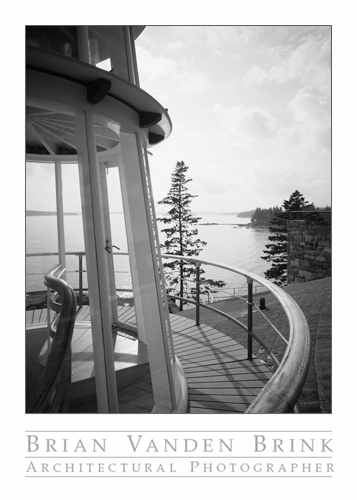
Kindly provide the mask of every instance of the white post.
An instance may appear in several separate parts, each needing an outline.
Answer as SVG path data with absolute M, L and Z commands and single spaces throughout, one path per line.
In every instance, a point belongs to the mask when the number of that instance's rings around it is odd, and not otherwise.
M 114 259 L 112 245 L 111 229 L 110 216 L 110 210 L 108 197 L 107 182 L 107 175 L 105 166 L 105 162 L 100 164 L 101 186 L 102 187 L 103 213 L 105 226 L 106 238 L 106 242 L 108 242 L 107 258 L 108 264 L 109 277 L 110 285 L 111 303 L 112 313 L 112 324 L 114 325 L 118 320 L 118 311 L 116 291 L 115 278 Z
M 137 67 L 137 62 L 136 58 L 135 47 L 132 30 L 131 26 L 123 26 L 124 32 L 126 50 L 126 54 L 129 73 L 129 78 L 130 82 L 138 86 L 139 86 L 139 77 Z
M 51 330 L 51 317 L 50 298 L 50 290 L 47 285 L 46 291 L 47 307 L 47 349 L 45 354 L 46 358 L 46 363 L 50 352 L 51 344 L 51 338 L 50 334 Z
M 95 377 L 98 409 L 98 413 L 118 413 L 118 407 L 114 361 L 113 338 L 111 324 L 111 310 L 110 284 L 106 246 L 106 235 L 103 208 L 103 194 L 100 171 L 97 161 L 95 137 L 94 132 L 94 117 L 92 111 L 86 111 L 82 113 L 76 113 L 75 118 L 81 191 L 87 270 L 88 288 L 90 307 Z
M 144 166 L 143 173 L 145 178 L 146 175 L 146 180 L 143 181 L 147 183 L 147 190 L 145 198 L 147 210 L 151 212 L 152 221 L 150 218 L 149 224 L 152 228 L 151 235 L 151 242 L 152 250 L 156 255 L 156 262 L 154 266 L 156 271 L 156 276 L 157 288 L 161 293 L 162 300 L 160 302 L 159 300 L 161 319 L 163 326 L 167 333 L 170 347 L 171 358 L 175 363 L 175 352 L 169 312 L 164 271 L 161 256 L 160 249 L 159 232 L 157 224 L 151 180 L 147 151 L 141 143 L 144 157 Z
M 66 267 L 65 244 L 64 221 L 63 196 L 62 177 L 62 168 L 61 161 L 57 160 L 55 162 L 55 173 L 56 195 L 57 222 L 58 244 L 59 258 L 59 262 L 64 270 Z M 64 280 L 66 278 L 66 272 L 64 272 L 62 276 Z
M 155 406 L 154 411 L 163 413 L 172 411 L 176 406 L 170 354 L 169 352 L 167 334 L 164 327 L 166 321 L 162 317 L 162 308 L 159 303 L 162 299 L 158 284 L 157 267 L 155 263 L 156 256 L 152 244 L 152 234 L 153 228 L 150 214 L 146 205 L 144 193 L 147 189 L 143 161 L 144 161 L 139 138 L 133 133 L 121 132 L 122 161 L 119 169 L 129 253 L 138 331 L 138 337 L 147 344 Z

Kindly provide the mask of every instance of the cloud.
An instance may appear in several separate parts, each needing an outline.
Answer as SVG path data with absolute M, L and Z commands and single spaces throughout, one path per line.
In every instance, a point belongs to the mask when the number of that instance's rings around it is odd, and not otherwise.
M 266 81 L 268 76 L 268 72 L 261 67 L 259 66 L 253 66 L 246 74 L 244 77 L 244 82 L 248 84 L 261 84 Z
M 145 74 L 145 77 L 150 80 L 155 81 L 159 80 L 164 77 L 167 78 L 172 78 L 177 74 L 177 70 L 178 64 L 175 60 L 162 56 L 153 56 L 150 51 L 138 45 L 136 48 L 137 57 L 140 62 L 138 65 L 141 73 Z
M 203 27 L 171 27 L 163 34 L 159 31 L 150 49 L 157 57 L 143 51 L 150 46 L 139 47 L 140 56 L 145 56 L 151 81 L 147 77 L 144 88 L 157 97 L 164 91 L 170 98 L 167 103 L 174 123 L 174 133 L 168 142 L 165 162 L 155 155 L 153 160 L 158 163 L 157 180 L 161 178 L 172 158 L 182 158 L 192 166 L 192 175 L 199 187 L 192 190 L 196 194 L 203 194 L 198 199 L 201 205 L 206 198 L 213 204 L 221 205 L 232 200 L 237 192 L 248 200 L 248 205 L 255 200 L 276 200 L 268 203 L 279 203 L 297 188 L 311 201 L 316 201 L 316 192 L 327 192 L 330 179 L 330 31 L 323 27 Z M 243 85 L 244 74 L 247 85 Z M 138 67 L 143 68 L 141 59 Z
M 330 67 L 331 63 L 330 59 L 331 47 L 329 35 L 324 32 L 315 35 L 311 34 L 300 39 L 298 43 L 287 45 L 279 45 L 265 51 L 265 54 L 267 62 L 263 65 L 255 65 L 249 69 L 244 78 L 244 82 L 248 84 L 261 84 L 265 82 L 272 82 L 283 83 L 293 79 L 301 82 L 304 88 L 309 89 L 314 89 L 328 97 L 330 93 L 330 86 L 331 74 Z
M 301 93 L 294 98 L 288 105 L 294 119 L 295 125 L 291 127 L 291 133 L 300 129 L 300 142 L 304 141 L 306 146 L 310 144 L 310 148 L 317 149 L 317 151 L 330 153 L 331 143 L 331 118 L 330 103 L 322 98 L 306 93 Z
M 168 43 L 166 48 L 168 52 L 174 53 L 179 51 L 182 49 L 186 49 L 186 45 L 184 41 L 182 40 L 175 40 L 177 41 L 170 42 Z
M 307 93 L 296 96 L 289 105 L 292 121 L 291 126 L 286 126 L 270 113 L 262 108 L 241 106 L 231 107 L 216 104 L 213 109 L 217 117 L 216 142 L 223 154 L 222 163 L 225 169 L 225 176 L 230 178 L 232 183 L 239 181 L 248 190 L 255 190 L 257 196 L 264 197 L 267 190 L 278 199 L 299 188 L 305 195 L 305 191 L 313 194 L 312 189 L 321 190 L 321 186 L 326 190 L 330 176 L 330 142 L 329 119 L 329 104 L 322 99 Z
M 176 85 L 178 85 L 178 91 L 183 94 L 211 89 L 211 85 L 208 80 L 203 74 L 198 71 L 187 69 L 179 73 L 176 77 Z
M 276 119 L 267 111 L 257 107 L 253 107 L 249 108 L 242 105 L 235 107 L 225 107 L 219 104 L 213 105 L 213 110 L 220 118 L 220 133 L 230 142 L 231 146 L 238 148 L 242 152 L 244 151 L 252 154 L 268 140 L 273 138 L 276 134 Z
M 307 125 L 311 128 L 324 127 L 328 126 L 330 121 L 330 106 L 329 102 L 311 94 L 305 93 L 301 93 L 294 98 L 289 104 L 289 108 L 290 108 L 296 121 Z
M 167 94 L 177 92 L 184 94 L 210 89 L 211 85 L 205 75 L 200 71 L 188 60 L 176 60 L 162 56 L 153 56 L 146 48 L 140 47 L 137 50 L 137 55 L 140 60 L 140 73 L 145 74 L 145 78 L 154 83 L 159 83 L 166 82 L 166 88 Z
M 262 31 L 263 27 L 255 26 L 177 26 L 172 32 L 172 36 L 175 40 L 168 44 L 168 50 L 175 51 L 182 49 L 186 51 L 190 46 L 201 47 L 220 53 L 231 47 L 240 43 L 247 44 Z

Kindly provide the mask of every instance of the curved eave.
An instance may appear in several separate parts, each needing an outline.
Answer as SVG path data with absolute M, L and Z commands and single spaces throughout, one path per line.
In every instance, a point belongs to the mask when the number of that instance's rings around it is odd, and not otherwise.
M 134 39 L 136 40 L 140 35 L 145 28 L 147 26 L 135 25 L 133 26 L 131 26 L 133 33 Z
M 26 161 L 32 163 L 46 163 L 53 162 L 57 160 L 61 161 L 62 164 L 66 163 L 70 164 L 75 163 L 79 160 L 78 159 L 77 155 L 57 155 L 43 154 L 39 154 L 27 153 L 26 156 Z
M 153 145 L 167 139 L 171 133 L 172 129 L 172 123 L 167 110 L 150 95 L 139 87 L 111 73 L 89 64 L 48 51 L 31 47 L 26 47 L 26 67 L 64 78 L 86 86 L 91 82 L 101 79 L 110 80 L 110 89 L 107 95 L 112 97 L 122 102 L 134 110 L 140 115 L 145 113 L 162 115 L 160 121 L 148 127 L 149 136 L 151 145 Z

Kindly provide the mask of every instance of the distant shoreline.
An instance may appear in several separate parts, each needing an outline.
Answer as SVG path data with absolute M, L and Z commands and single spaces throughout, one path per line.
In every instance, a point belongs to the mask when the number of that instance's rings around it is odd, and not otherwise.
M 44 211 L 26 210 L 26 216 L 56 216 L 57 214 L 57 212 Z M 80 215 L 80 213 L 70 212 L 65 212 L 64 215 Z
M 26 210 L 26 216 L 56 216 L 57 214 L 57 212 L 46 211 Z M 81 215 L 81 213 L 79 212 L 64 212 L 64 215 Z M 121 214 L 124 212 L 111 212 L 114 214 Z

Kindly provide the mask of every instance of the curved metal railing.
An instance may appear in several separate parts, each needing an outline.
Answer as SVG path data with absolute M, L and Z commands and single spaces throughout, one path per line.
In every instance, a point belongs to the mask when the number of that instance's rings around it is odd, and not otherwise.
M 26 413 L 57 413 L 67 411 L 69 400 L 69 388 L 71 381 L 71 344 L 75 320 L 76 308 L 76 299 L 72 288 L 63 280 L 60 277 L 63 272 L 62 266 L 57 265 L 45 275 L 45 284 L 49 290 L 54 291 L 55 295 L 54 299 L 50 301 L 51 307 L 58 315 L 55 320 L 51 322 L 50 329 L 53 338 L 50 349 L 48 353 L 46 364 L 34 389 L 27 402 L 26 409 Z
M 84 267 L 83 261 L 86 255 L 84 251 L 73 251 L 64 253 L 67 256 L 78 258 L 78 269 L 71 269 L 69 264 L 66 268 L 66 278 L 74 290 L 78 292 L 78 306 L 82 308 L 83 297 L 84 299 L 84 293 L 88 291 L 84 277 L 87 271 Z M 59 256 L 58 252 L 38 252 L 34 253 L 26 253 L 26 258 L 57 257 Z M 25 276 L 34 277 L 38 277 L 36 280 L 43 276 L 44 272 L 41 265 L 41 268 L 34 272 L 27 272 Z M 130 287 L 122 287 L 124 288 L 117 287 L 117 292 L 121 292 L 125 296 L 129 295 L 129 299 L 133 291 Z M 112 254 L 116 256 L 123 256 L 128 257 L 128 252 L 113 251 Z M 130 270 L 125 271 L 116 271 L 115 274 L 125 274 L 130 275 Z M 33 293 L 36 294 L 40 291 L 38 290 L 26 292 L 30 295 Z M 74 274 L 78 274 L 78 280 L 72 277 Z
M 196 309 L 196 324 L 200 324 L 200 308 L 206 308 L 228 319 L 247 332 L 248 359 L 253 359 L 252 346 L 252 340 L 256 340 L 269 355 L 275 367 L 275 371 L 272 377 L 249 407 L 246 413 L 284 413 L 298 410 L 298 399 L 306 379 L 309 367 L 311 348 L 309 329 L 304 315 L 298 305 L 286 291 L 254 273 L 237 268 L 210 261 L 195 258 L 166 254 L 162 254 L 163 259 L 183 260 L 196 265 L 196 274 L 194 299 L 173 295 L 168 297 L 194 305 Z M 248 318 L 247 325 L 228 314 L 201 301 L 200 286 L 200 265 L 209 265 L 226 270 L 246 278 L 248 286 L 248 297 L 236 296 L 247 301 Z M 273 294 L 279 302 L 285 313 L 289 323 L 289 334 L 287 338 L 272 325 L 268 317 L 261 312 L 270 325 L 282 339 L 286 346 L 282 359 L 278 359 L 267 344 L 254 332 L 253 323 L 253 286 L 258 286 Z M 72 254 L 82 257 L 85 252 L 72 252 Z M 113 252 L 114 255 L 129 255 L 125 252 Z M 80 267 L 80 277 L 82 272 Z
M 182 300 L 195 304 L 196 308 L 196 324 L 199 324 L 199 309 L 203 307 L 213 311 L 229 319 L 247 332 L 248 336 L 248 359 L 252 359 L 252 342 L 253 338 L 268 352 L 276 368 L 272 377 L 248 408 L 246 413 L 283 413 L 298 411 L 295 407 L 306 379 L 309 367 L 311 352 L 311 346 L 309 329 L 305 316 L 297 304 L 289 294 L 279 287 L 259 276 L 253 273 L 240 269 L 205 260 L 168 254 L 161 254 L 164 259 L 184 260 L 196 265 L 196 295 L 195 300 L 173 296 L 174 299 Z M 224 312 L 200 302 L 199 291 L 199 268 L 202 264 L 214 266 L 244 276 L 248 283 L 248 295 L 247 299 L 248 311 L 248 321 L 246 325 Z M 253 282 L 260 284 L 268 291 L 274 295 L 282 307 L 287 317 L 289 324 L 289 335 L 288 340 L 274 327 L 278 335 L 282 337 L 287 346 L 281 361 L 277 359 L 267 344 L 254 333 L 252 322 L 253 298 Z

